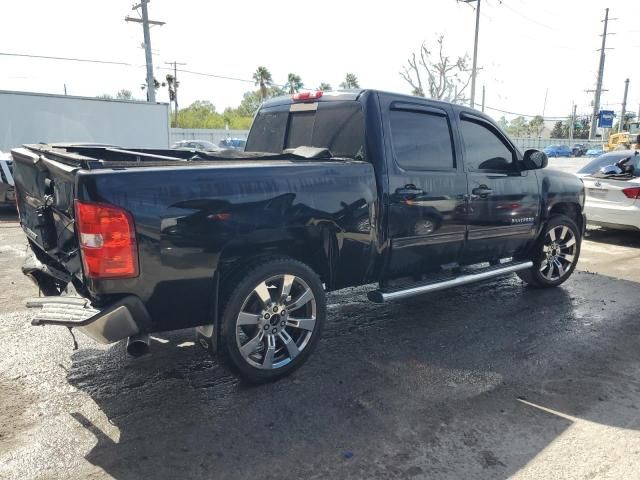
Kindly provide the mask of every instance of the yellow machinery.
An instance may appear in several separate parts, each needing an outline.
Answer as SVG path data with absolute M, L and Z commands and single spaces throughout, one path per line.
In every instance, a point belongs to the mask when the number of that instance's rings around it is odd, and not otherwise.
M 607 152 L 616 150 L 633 149 L 640 149 L 640 122 L 630 122 L 628 125 L 628 131 L 624 131 L 619 133 L 611 134 L 608 139 L 608 143 L 604 143 L 604 151 Z

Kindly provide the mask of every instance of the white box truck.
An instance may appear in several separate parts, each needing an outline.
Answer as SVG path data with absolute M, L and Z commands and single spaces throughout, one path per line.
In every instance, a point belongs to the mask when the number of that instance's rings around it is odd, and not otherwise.
M 151 103 L 138 101 L 110 100 L 88 97 L 9 91 L 0 90 L 0 152 L 7 152 L 24 144 L 45 143 L 96 143 L 128 147 L 162 149 L 168 148 L 170 139 L 169 106 L 165 103 Z M 0 155 L 0 205 L 14 202 L 11 158 Z

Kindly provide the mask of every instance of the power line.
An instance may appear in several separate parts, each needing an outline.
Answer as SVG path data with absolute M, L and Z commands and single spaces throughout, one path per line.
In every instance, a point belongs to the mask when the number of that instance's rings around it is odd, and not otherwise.
M 82 62 L 89 63 L 106 64 L 128 66 L 141 66 L 139 65 L 135 65 L 125 62 L 112 61 L 102 60 L 88 59 L 69 57 L 62 57 L 52 56 L 38 55 L 18 53 L 6 52 L 0 52 L 0 56 L 20 57 L 29 58 L 34 58 L 54 60 L 69 61 Z
M 113 65 L 118 65 L 139 68 L 144 67 L 144 64 L 134 64 L 126 62 L 70 57 L 65 57 L 29 54 L 10 52 L 0 52 L 0 56 L 30 58 L 50 60 L 67 61 Z M 255 81 L 251 79 L 241 78 L 217 74 L 181 69 L 177 69 L 178 72 L 195 75 L 249 83 L 255 83 Z M 156 67 L 156 69 L 163 70 L 173 71 L 173 68 L 161 67 Z M 272 85 L 276 86 L 283 87 L 283 84 L 274 84 Z
M 499 3 L 506 8 L 515 14 L 526 20 L 539 26 L 550 30 L 557 30 L 557 29 L 553 27 L 540 22 L 520 12 L 519 12 L 512 7 L 507 4 L 506 2 L 500 1 Z
M 195 75 L 228 80 L 237 81 L 247 83 L 255 84 L 255 80 L 251 79 L 247 79 L 235 77 L 226 76 L 217 74 L 210 73 L 200 72 L 189 70 L 181 69 L 177 69 L 177 73 L 178 72 Z M 286 85 L 282 84 L 271 83 L 270 85 L 279 87 L 283 87 Z M 158 69 L 165 70 L 172 70 L 174 69 L 163 67 L 157 67 Z
M 526 114 L 510 111 L 505 110 L 493 107 L 487 105 L 485 108 L 489 110 L 496 111 L 501 113 L 519 116 L 532 118 L 541 116 L 538 114 L 534 115 L 530 114 Z M 549 120 L 549 121 L 556 120 L 562 120 L 567 119 L 572 117 L 569 116 L 556 116 L 552 117 L 543 117 L 544 121 Z

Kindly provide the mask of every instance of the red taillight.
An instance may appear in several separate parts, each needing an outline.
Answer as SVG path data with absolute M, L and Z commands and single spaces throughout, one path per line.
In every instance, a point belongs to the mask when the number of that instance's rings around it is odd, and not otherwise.
M 321 98 L 323 94 L 323 91 L 319 90 L 318 91 L 312 92 L 308 91 L 302 92 L 300 92 L 293 94 L 292 98 L 294 101 L 307 100 L 312 100 Z
M 126 278 L 138 276 L 138 267 L 137 250 L 133 219 L 128 212 L 120 208 L 109 205 L 96 203 L 85 203 L 76 200 L 75 204 L 76 224 L 76 231 L 81 249 L 84 272 L 87 277 L 96 278 Z
M 622 191 L 626 197 L 633 199 L 640 199 L 640 187 L 630 187 L 632 188 L 627 188 L 622 190 Z

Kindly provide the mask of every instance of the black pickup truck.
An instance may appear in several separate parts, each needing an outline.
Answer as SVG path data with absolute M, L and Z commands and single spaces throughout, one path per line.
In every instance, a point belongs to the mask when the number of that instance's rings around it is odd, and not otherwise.
M 131 353 L 148 344 L 148 333 L 194 327 L 199 341 L 247 381 L 262 382 L 284 376 L 303 363 L 319 340 L 326 317 L 325 291 L 378 282 L 368 296 L 372 302 L 385 302 L 515 272 L 533 287 L 553 287 L 567 280 L 577 264 L 584 227 L 584 186 L 576 176 L 546 169 L 545 154 L 531 149 L 522 154 L 490 118 L 464 106 L 365 89 L 361 91 L 303 93 L 266 101 L 256 115 L 244 151 L 148 150 L 86 145 L 29 145 L 12 151 L 20 220 L 33 254 L 23 268 L 45 295 L 28 302 L 38 309 L 32 324 L 75 327 L 104 344 L 130 338 Z

